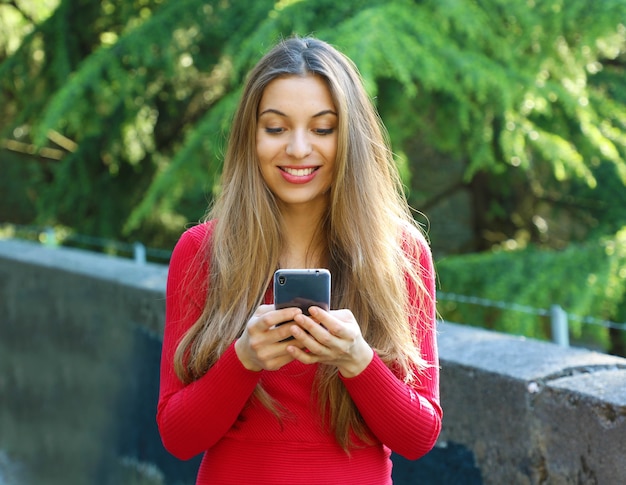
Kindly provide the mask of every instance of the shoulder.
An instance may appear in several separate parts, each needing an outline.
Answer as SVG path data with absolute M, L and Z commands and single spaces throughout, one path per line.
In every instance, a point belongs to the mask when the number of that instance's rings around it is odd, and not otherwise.
M 201 245 L 206 242 L 208 238 L 210 238 L 214 230 L 216 220 L 211 220 L 190 227 L 183 232 L 177 244 L 192 244 Z
M 423 265 L 425 261 L 431 260 L 432 256 L 430 246 L 425 235 L 422 230 L 415 226 L 410 224 L 405 224 L 401 229 L 401 239 L 402 249 L 406 256 L 416 261 L 418 261 Z
M 210 259 L 210 239 L 213 232 L 214 222 L 208 221 L 191 227 L 183 232 L 175 246 L 170 260 L 168 274 L 168 295 L 181 295 L 189 297 L 191 301 L 201 308 L 201 303 L 196 295 L 204 294 Z
M 179 265 L 186 266 L 190 265 L 193 261 L 197 261 L 198 258 L 203 259 L 207 256 L 207 251 L 214 228 L 214 221 L 209 221 L 192 226 L 185 230 L 180 237 L 175 246 L 170 261 L 170 267 Z
M 174 253 L 181 252 L 187 252 L 190 250 L 197 252 L 201 248 L 206 246 L 212 236 L 215 224 L 215 221 L 213 220 L 205 222 L 190 227 L 183 232 L 175 246 Z

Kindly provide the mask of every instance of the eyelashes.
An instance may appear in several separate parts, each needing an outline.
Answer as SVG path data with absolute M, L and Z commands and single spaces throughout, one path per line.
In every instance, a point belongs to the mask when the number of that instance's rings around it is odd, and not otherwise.
M 334 128 L 320 128 L 316 129 L 313 129 L 312 132 L 317 135 L 324 136 L 333 134 L 335 130 Z M 278 128 L 266 127 L 265 130 L 266 133 L 275 135 L 280 134 L 286 131 L 284 128 Z

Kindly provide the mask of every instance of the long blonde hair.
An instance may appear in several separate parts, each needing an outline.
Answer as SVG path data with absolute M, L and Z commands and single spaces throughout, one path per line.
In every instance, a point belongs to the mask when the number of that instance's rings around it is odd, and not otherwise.
M 338 113 L 338 146 L 328 214 L 322 223 L 333 280 L 332 308 L 349 308 L 355 316 L 366 340 L 402 380 L 413 381 L 424 364 L 419 351 L 419 342 L 414 342 L 409 321 L 428 322 L 428 315 L 412 315 L 407 286 L 417 289 L 418 309 L 432 308 L 419 266 L 419 245 L 412 245 L 408 251 L 401 241 L 414 239 L 419 230 L 409 210 L 383 125 L 365 90 L 359 73 L 352 61 L 328 44 L 317 39 L 294 37 L 281 42 L 262 58 L 249 74 L 233 123 L 223 168 L 221 190 L 205 219 L 214 221 L 214 230 L 204 255 L 209 265 L 207 300 L 202 314 L 180 343 L 175 356 L 176 372 L 183 382 L 190 382 L 200 377 L 214 364 L 229 345 L 242 334 L 247 321 L 263 299 L 282 250 L 281 217 L 273 195 L 265 185 L 258 166 L 256 150 L 257 111 L 264 88 L 277 77 L 317 74 L 327 82 Z M 334 432 L 338 442 L 348 451 L 352 442 L 352 433 L 366 442 L 371 436 L 333 366 L 320 365 L 317 374 L 319 408 L 323 421 Z M 254 395 L 276 413 L 271 399 L 260 386 Z

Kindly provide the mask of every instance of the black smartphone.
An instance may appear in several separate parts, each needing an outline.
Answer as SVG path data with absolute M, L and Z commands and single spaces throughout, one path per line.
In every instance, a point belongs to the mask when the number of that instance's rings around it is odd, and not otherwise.
M 276 310 L 289 307 L 297 307 L 301 308 L 304 314 L 308 315 L 308 308 L 314 305 L 326 310 L 330 310 L 331 278 L 330 272 L 326 269 L 318 268 L 320 269 L 280 269 L 275 271 L 273 284 L 274 292 L 274 302 Z

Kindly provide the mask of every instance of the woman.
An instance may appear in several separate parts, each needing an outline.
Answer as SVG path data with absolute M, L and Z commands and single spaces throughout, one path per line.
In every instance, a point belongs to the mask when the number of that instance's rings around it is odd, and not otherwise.
M 352 62 L 328 44 L 313 38 L 292 38 L 281 42 L 263 57 L 249 75 L 233 124 L 223 169 L 221 190 L 204 223 L 187 230 L 176 245 L 169 268 L 159 402 L 157 419 L 163 443 L 172 454 L 184 460 L 204 452 L 197 484 L 391 484 L 391 450 L 413 460 L 432 449 L 441 429 L 435 325 L 434 272 L 429 248 L 410 214 L 382 125 Z M 330 312 L 311 306 L 309 318 L 296 308 L 274 309 L 271 283 L 275 269 L 327 267 L 334 278 Z

